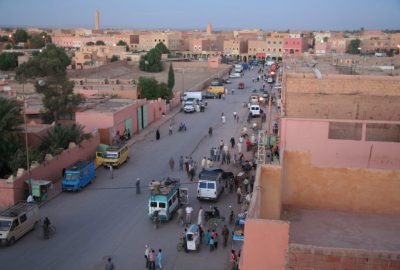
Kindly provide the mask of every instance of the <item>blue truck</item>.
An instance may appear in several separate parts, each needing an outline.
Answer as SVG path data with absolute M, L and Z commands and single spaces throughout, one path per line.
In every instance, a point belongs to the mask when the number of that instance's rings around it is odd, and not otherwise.
M 63 176 L 62 185 L 62 191 L 79 191 L 86 186 L 91 183 L 96 176 L 94 162 L 89 160 L 88 162 L 80 160 L 73 164 L 70 168 L 66 169 Z

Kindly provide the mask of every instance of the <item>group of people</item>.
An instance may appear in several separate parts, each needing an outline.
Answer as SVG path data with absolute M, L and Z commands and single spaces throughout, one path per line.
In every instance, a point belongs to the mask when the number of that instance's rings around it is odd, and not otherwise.
M 155 251 L 155 250 L 151 248 L 147 245 L 145 245 L 145 255 L 144 253 L 146 269 L 150 270 L 154 270 L 156 269 L 156 265 L 159 269 L 163 269 L 163 265 L 164 255 L 162 249 L 159 249 L 157 255 Z

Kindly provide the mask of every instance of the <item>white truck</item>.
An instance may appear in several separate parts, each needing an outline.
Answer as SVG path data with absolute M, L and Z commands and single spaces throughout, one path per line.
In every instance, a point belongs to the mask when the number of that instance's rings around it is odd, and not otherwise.
M 202 101 L 202 92 L 198 91 L 194 92 L 184 92 L 183 99 L 183 100 L 187 101 L 186 100 L 190 98 L 197 99 L 198 101 Z

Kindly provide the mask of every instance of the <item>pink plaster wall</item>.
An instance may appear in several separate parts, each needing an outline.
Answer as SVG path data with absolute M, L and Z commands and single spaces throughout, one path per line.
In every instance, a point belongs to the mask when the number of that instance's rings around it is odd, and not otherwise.
M 115 130 L 120 132 L 122 135 L 125 129 L 125 120 L 129 118 L 133 119 L 132 120 L 132 127 L 131 134 L 133 134 L 137 132 L 137 104 L 132 104 L 119 111 L 114 114 L 113 124 L 114 123 L 112 126 Z
M 285 270 L 286 261 L 285 257 L 288 250 L 289 236 L 289 224 L 285 222 L 274 220 L 270 220 L 252 219 L 250 218 L 246 220 L 245 231 L 245 241 L 242 250 L 242 254 L 240 264 L 240 269 L 245 270 Z
M 95 158 L 95 151 L 100 142 L 99 134 L 94 134 L 92 138 L 81 143 L 80 145 L 70 149 L 64 150 L 60 155 L 56 156 L 51 160 L 36 167 L 31 169 L 31 178 L 54 181 L 58 181 L 61 177 L 62 169 L 70 166 L 78 160 L 89 160 Z M 8 183 L 4 180 L 0 180 L 0 207 L 6 207 L 12 205 L 21 200 L 26 200 L 25 192 L 28 187 L 25 182 L 28 178 L 28 172 L 24 174 L 12 182 Z
M 363 168 L 386 169 L 398 169 L 400 166 L 400 143 L 388 142 L 374 142 L 362 140 L 358 141 L 352 140 L 344 140 L 328 139 L 329 125 L 329 120 L 313 120 L 293 119 L 283 118 L 281 128 L 281 150 L 286 150 L 290 151 L 295 150 L 310 152 L 311 160 L 312 164 L 322 167 L 344 167 Z M 338 122 L 347 122 L 343 120 L 335 120 Z M 357 121 L 361 123 L 365 123 L 368 121 Z
M 109 112 L 103 112 L 87 110 L 80 112 L 76 112 L 75 116 L 76 118 L 76 123 L 81 125 L 84 127 L 84 131 L 87 132 L 91 132 L 97 129 L 102 128 L 106 128 L 113 127 L 113 113 Z
M 161 118 L 163 112 L 166 113 L 166 105 L 165 100 L 160 99 L 158 100 L 152 100 L 147 102 L 148 124 L 149 122 L 149 124 Z

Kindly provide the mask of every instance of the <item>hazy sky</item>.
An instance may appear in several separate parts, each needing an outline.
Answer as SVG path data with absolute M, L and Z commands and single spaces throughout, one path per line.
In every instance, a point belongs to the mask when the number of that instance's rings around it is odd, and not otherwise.
M 171 29 L 205 29 L 207 22 L 211 22 L 214 29 L 241 28 L 257 28 L 269 30 L 274 29 L 278 30 L 297 29 L 334 30 L 357 29 L 363 27 L 367 29 L 400 29 L 400 0 L 254 0 L 204 0 L 200 1 L 186 0 L 149 0 L 145 1 L 137 0 L 0 0 L 0 26 L 36 26 L 57 28 L 62 27 L 79 27 L 94 28 L 94 18 L 95 10 L 99 9 L 102 28 L 139 28 L 152 29 L 156 28 Z

